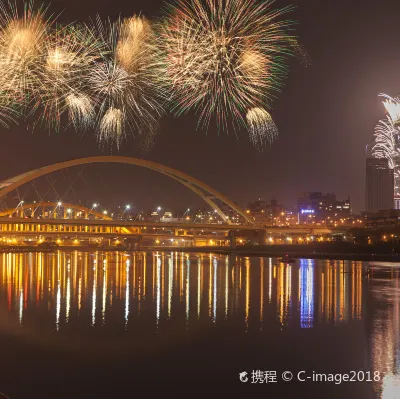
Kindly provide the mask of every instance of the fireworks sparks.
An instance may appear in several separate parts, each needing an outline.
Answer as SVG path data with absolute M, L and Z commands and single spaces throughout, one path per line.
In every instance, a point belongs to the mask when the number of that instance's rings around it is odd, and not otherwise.
M 99 25 L 97 29 L 108 47 L 108 51 L 104 52 L 101 60 L 92 68 L 88 77 L 88 85 L 98 106 L 97 113 L 98 137 L 100 142 L 114 142 L 119 146 L 120 142 L 131 132 L 142 134 L 145 130 L 153 133 L 157 126 L 157 121 L 163 112 L 160 89 L 157 83 L 158 70 L 157 55 L 155 48 L 155 37 L 148 21 L 141 17 L 135 17 L 106 26 Z
M 398 99 L 394 99 L 386 95 L 380 95 L 386 98 L 386 99 L 383 103 L 388 113 L 386 120 L 381 120 L 376 127 L 374 135 L 375 143 L 372 149 L 372 155 L 377 158 L 384 158 L 388 160 L 389 167 L 394 170 L 394 181 L 395 195 L 399 196 L 400 178 L 400 128 L 399 124 L 400 120 L 400 103 Z
M 78 131 L 95 129 L 99 143 L 116 143 L 118 147 L 128 135 L 137 136 L 142 146 L 151 148 L 158 128 L 158 121 L 168 105 L 176 115 L 193 110 L 199 115 L 199 124 L 206 128 L 214 116 L 219 129 L 246 127 L 254 144 L 258 145 L 275 140 L 277 129 L 267 110 L 280 88 L 286 72 L 285 61 L 287 56 L 300 51 L 297 39 L 289 34 L 292 22 L 279 19 L 293 8 L 272 9 L 272 0 L 256 3 L 251 0 L 179 0 L 169 8 L 165 20 L 155 25 L 141 15 L 104 24 L 99 19 L 91 26 L 81 24 L 61 26 L 52 18 L 47 18 L 47 9 L 35 8 L 32 2 L 26 3 L 22 12 L 12 3 L 5 4 L 0 2 L 0 124 L 15 120 L 16 113 L 43 123 L 51 130 L 58 130 L 66 122 Z
M 389 167 L 393 169 L 395 166 L 395 157 L 400 155 L 399 150 L 397 146 L 397 139 L 400 133 L 395 127 L 391 118 L 388 115 L 387 120 L 381 120 L 376 127 L 374 135 L 375 139 L 375 143 L 372 149 L 373 156 L 377 158 L 383 158 L 388 159 L 389 163 Z
M 70 123 L 71 122 L 77 131 L 81 129 L 85 130 L 92 126 L 95 115 L 95 111 L 92 99 L 86 95 L 82 94 L 76 94 L 70 93 L 66 98 L 66 104 L 68 111 Z
M 122 134 L 122 129 L 125 117 L 123 113 L 120 109 L 112 108 L 114 107 L 109 107 L 102 118 L 100 124 L 100 128 L 101 140 L 107 140 L 114 139 L 118 141 Z M 115 135 L 114 137 L 109 134 Z
M 62 116 L 67 111 L 71 125 L 77 130 L 85 130 L 94 124 L 94 103 L 88 93 L 87 78 L 102 53 L 103 45 L 87 28 L 68 26 L 57 30 L 48 39 L 42 61 L 43 67 L 40 77 L 42 84 L 37 94 L 37 108 L 42 111 L 42 118 L 51 129 L 58 130 Z
M 116 59 L 123 68 L 129 72 L 139 71 L 148 64 L 152 65 L 153 63 L 155 48 L 155 36 L 149 21 L 143 17 L 135 16 L 122 22 L 120 29 L 120 35 L 116 50 Z
M 246 116 L 249 131 L 250 139 L 254 146 L 261 150 L 265 146 L 266 142 L 272 143 L 273 140 L 275 140 L 278 134 L 278 129 L 273 121 L 271 116 L 265 109 L 256 107 L 249 110 Z
M 44 45 L 48 36 L 51 21 L 45 18 L 45 10 L 41 9 L 35 10 L 32 3 L 27 3 L 22 13 L 17 8 L 11 4 L 6 5 L 0 2 L 0 66 L 2 73 L 0 79 L 1 86 L 4 93 L 8 98 L 5 102 L 26 106 L 28 101 L 33 98 L 41 84 L 39 77 L 40 65 L 40 61 L 43 53 Z
M 387 95 L 383 94 L 379 95 L 386 98 L 386 100 L 382 102 L 384 103 L 385 108 L 389 114 L 394 126 L 400 124 L 400 103 L 399 99 L 395 98 L 395 99 Z
M 168 21 L 161 32 L 162 42 L 166 56 L 166 72 L 176 105 L 174 107 L 177 114 L 184 113 L 193 108 L 199 113 L 199 122 L 206 128 L 212 116 L 216 116 L 218 127 L 227 131 L 230 119 L 234 130 L 238 125 L 246 126 L 244 114 L 248 108 L 261 107 L 265 103 L 269 103 L 279 89 L 286 70 L 283 60 L 290 52 L 288 29 L 292 23 L 288 21 L 279 21 L 278 18 L 290 11 L 290 7 L 279 10 L 271 10 L 271 0 L 259 4 L 249 0 L 196 0 L 189 2 L 178 0 L 175 6 L 171 6 L 168 15 Z
M 302 64 L 307 67 L 311 65 L 312 64 L 311 59 L 309 55 L 304 47 L 297 39 L 293 38 L 289 38 L 289 44 L 291 47 L 297 59 L 299 59 Z

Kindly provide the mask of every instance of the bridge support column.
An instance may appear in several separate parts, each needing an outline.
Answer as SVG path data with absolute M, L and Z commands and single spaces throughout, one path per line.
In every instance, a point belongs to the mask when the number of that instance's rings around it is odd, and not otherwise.
M 229 244 L 230 248 L 236 248 L 236 236 L 234 231 L 230 230 L 228 234 Z
M 142 236 L 138 236 L 137 241 L 134 245 L 134 250 L 140 250 L 142 247 L 142 238 L 143 238 Z

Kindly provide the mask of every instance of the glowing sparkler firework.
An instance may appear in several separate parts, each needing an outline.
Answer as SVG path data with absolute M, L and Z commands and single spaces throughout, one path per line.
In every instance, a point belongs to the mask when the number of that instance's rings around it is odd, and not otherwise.
M 42 84 L 37 94 L 38 99 L 37 105 L 43 109 L 43 117 L 49 126 L 58 129 L 62 114 L 68 112 L 70 123 L 78 130 L 85 130 L 93 125 L 95 117 L 95 103 L 88 93 L 87 80 L 93 67 L 102 54 L 104 44 L 94 36 L 92 32 L 84 26 L 75 27 L 69 26 L 55 30 L 46 43 L 43 59 L 43 68 L 40 75 Z
M 375 143 L 372 149 L 372 155 L 376 158 L 383 158 L 388 160 L 389 167 L 394 170 L 394 181 L 395 195 L 396 197 L 400 195 L 400 128 L 399 124 L 400 120 L 400 103 L 398 99 L 394 99 L 386 95 L 380 95 L 386 98 L 386 99 L 383 103 L 388 113 L 386 120 L 381 120 L 376 127 L 374 135 Z
M 58 130 L 65 120 L 78 131 L 94 128 L 100 143 L 120 143 L 129 134 L 136 135 L 146 147 L 152 145 L 166 100 L 170 100 L 174 113 L 181 114 L 193 109 L 199 114 L 199 123 L 207 128 L 213 115 L 220 129 L 247 127 L 252 141 L 257 147 L 276 138 L 277 129 L 268 112 L 272 101 L 279 90 L 286 72 L 285 58 L 294 53 L 305 55 L 296 39 L 289 34 L 292 23 L 279 18 L 290 11 L 291 7 L 275 10 L 270 7 L 274 0 L 257 3 L 251 0 L 180 0 L 168 9 L 166 20 L 155 26 L 142 16 L 136 16 L 105 25 L 98 21 L 91 26 L 81 25 L 60 26 L 54 18 L 47 18 L 47 8 L 35 8 L 33 2 L 26 2 L 21 12 L 15 4 L 0 2 L 0 124 L 13 120 L 17 112 L 28 118 L 43 122 L 52 130 Z
M 149 130 L 152 135 L 158 124 L 157 120 L 162 113 L 161 91 L 157 82 L 159 74 L 157 59 L 157 50 L 155 44 L 155 36 L 148 21 L 141 17 L 136 16 L 124 21 L 119 21 L 106 27 L 98 23 L 97 29 L 107 45 L 109 49 L 102 58 L 91 70 L 87 82 L 92 91 L 94 100 L 98 105 L 98 138 L 100 142 L 115 142 L 118 146 L 128 131 L 135 131 L 141 134 Z
M 19 13 L 18 8 L 10 3 L 6 5 L 0 3 L 0 66 L 2 70 L 0 81 L 3 91 L 2 99 L 29 116 L 40 113 L 42 119 L 51 128 L 58 130 L 62 113 L 68 109 L 71 122 L 78 128 L 83 129 L 88 119 L 93 117 L 93 112 L 88 106 L 87 101 L 82 101 L 82 96 L 79 91 L 83 77 L 96 57 L 95 52 L 100 43 L 96 40 L 89 40 L 89 35 L 83 36 L 84 29 L 78 29 L 71 26 L 65 27 L 55 26 L 55 22 L 45 18 L 46 10 L 40 8 L 36 11 L 32 2 L 26 4 L 23 12 Z M 78 105 L 85 103 L 85 110 L 78 110 Z
M 265 109 L 256 107 L 249 110 L 246 116 L 249 127 L 250 140 L 258 148 L 262 149 L 267 141 L 271 144 L 273 140 L 275 140 L 278 134 L 278 129 L 273 121 L 271 116 Z
M 71 124 L 78 130 L 83 130 L 96 125 L 100 142 L 114 141 L 118 144 L 127 133 L 134 130 L 141 134 L 150 130 L 153 137 L 158 118 L 162 112 L 161 90 L 157 82 L 160 74 L 156 71 L 157 61 L 157 49 L 155 45 L 155 36 L 149 22 L 144 17 L 134 17 L 115 23 L 111 23 L 105 28 L 100 23 L 90 28 L 83 25 L 62 27 L 45 18 L 45 9 L 34 10 L 33 3 L 26 3 L 23 13 L 19 13 L 16 5 L 0 3 L 0 65 L 2 72 L 0 79 L 1 88 L 0 117 L 13 107 L 25 112 L 27 116 L 40 115 L 40 119 L 52 129 L 58 130 L 64 113 L 67 113 Z
M 381 120 L 376 127 L 374 135 L 375 143 L 372 149 L 373 156 L 377 158 L 383 158 L 388 159 L 389 165 L 391 169 L 395 168 L 395 160 L 396 156 L 400 155 L 399 149 L 397 146 L 397 137 L 399 136 L 400 132 L 396 129 L 390 116 L 388 116 L 386 120 Z
M 389 114 L 394 126 L 400 124 L 400 100 L 396 98 L 393 98 L 387 95 L 383 94 L 379 95 L 386 98 L 386 99 L 383 103 L 386 109 Z
M 303 45 L 295 38 L 289 38 L 288 42 L 292 49 L 296 58 L 298 58 L 303 65 L 307 67 L 311 65 L 311 59 L 309 55 Z
M 15 5 L 0 3 L 0 66 L 1 74 L 0 79 L 2 102 L 6 104 L 9 110 L 12 107 L 21 108 L 28 105 L 41 83 L 37 73 L 40 67 L 40 57 L 42 56 L 43 46 L 46 41 L 51 21 L 45 18 L 45 10 L 40 7 L 37 11 L 33 7 L 33 3 L 26 3 L 23 11 L 20 13 Z
M 169 9 L 167 22 L 161 32 L 162 44 L 166 55 L 166 73 L 175 103 L 174 110 L 178 115 L 192 109 L 198 112 L 200 124 L 207 128 L 212 116 L 216 114 L 217 126 L 223 130 L 228 130 L 228 121 L 231 117 L 233 129 L 241 125 L 246 126 L 245 113 L 251 108 L 263 108 L 269 103 L 279 89 L 286 71 L 284 60 L 292 51 L 289 41 L 288 29 L 292 23 L 288 21 L 281 21 L 277 19 L 293 8 L 289 7 L 278 10 L 271 9 L 272 1 L 258 3 L 248 0 L 196 0 L 192 1 L 178 0 L 176 4 Z

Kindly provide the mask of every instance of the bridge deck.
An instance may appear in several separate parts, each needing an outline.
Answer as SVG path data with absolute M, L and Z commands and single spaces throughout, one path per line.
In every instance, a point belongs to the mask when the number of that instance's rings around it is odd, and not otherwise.
M 209 224 L 181 223 L 157 222 L 124 221 L 114 220 L 103 220 L 95 219 L 97 220 L 79 219 L 45 219 L 23 218 L 11 218 L 5 217 L 0 219 L 0 224 L 31 224 L 66 225 L 76 225 L 120 227 L 131 228 L 137 227 L 156 228 L 167 228 L 178 229 L 176 228 L 188 229 L 221 231 L 238 230 L 263 230 L 262 228 L 248 225 Z

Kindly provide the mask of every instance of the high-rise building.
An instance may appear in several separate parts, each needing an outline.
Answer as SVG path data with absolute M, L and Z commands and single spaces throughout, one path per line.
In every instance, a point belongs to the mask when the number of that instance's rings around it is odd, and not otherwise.
M 394 198 L 393 205 L 394 209 L 400 209 L 400 124 L 394 123 L 390 116 L 387 120 L 380 121 L 377 127 L 376 127 L 374 136 L 375 141 L 369 153 L 367 145 L 367 157 L 373 157 L 381 159 L 383 158 L 388 160 L 389 169 L 393 169 L 394 175 Z
M 384 158 L 366 158 L 366 211 L 374 213 L 381 210 L 392 209 L 394 208 L 394 170 L 390 168 L 388 160 Z
M 394 209 L 400 209 L 400 156 L 399 152 L 400 146 L 400 136 L 398 132 L 398 129 L 396 129 L 396 134 L 393 135 L 394 142 L 395 144 L 395 148 L 396 150 L 392 156 L 393 167 L 392 168 L 394 172 Z M 390 160 L 389 162 L 389 167 L 391 167 Z

